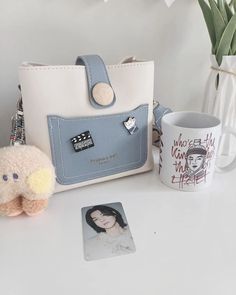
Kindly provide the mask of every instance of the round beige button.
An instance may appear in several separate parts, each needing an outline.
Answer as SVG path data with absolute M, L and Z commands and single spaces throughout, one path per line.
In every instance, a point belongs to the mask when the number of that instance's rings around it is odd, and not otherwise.
M 92 94 L 95 101 L 95 102 L 99 104 L 99 105 L 106 106 L 111 104 L 114 98 L 114 93 L 112 88 L 109 84 L 101 82 L 99 83 L 98 83 L 93 87 Z

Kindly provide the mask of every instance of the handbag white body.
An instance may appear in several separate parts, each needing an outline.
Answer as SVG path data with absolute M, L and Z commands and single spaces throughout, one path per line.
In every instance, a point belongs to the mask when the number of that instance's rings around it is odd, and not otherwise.
M 110 65 L 106 67 L 112 87 L 116 96 L 116 100 L 115 104 L 108 108 L 96 109 L 90 104 L 85 67 L 80 65 L 70 66 L 49 66 L 25 63 L 19 68 L 19 77 L 21 88 L 24 110 L 26 143 L 30 145 L 35 145 L 44 152 L 52 159 L 55 167 L 55 161 L 52 151 L 53 143 L 51 138 L 50 127 L 48 120 L 48 116 L 53 116 L 51 120 L 60 118 L 61 121 L 52 122 L 58 125 L 69 120 L 69 125 L 76 118 L 82 122 L 88 122 L 89 127 L 96 119 L 98 124 L 92 124 L 99 129 L 99 120 L 104 118 L 105 134 L 99 130 L 100 136 L 104 136 L 104 148 L 110 143 L 109 138 L 113 131 L 113 116 L 117 120 L 122 113 L 121 119 L 133 111 L 140 107 L 146 106 L 147 112 L 146 124 L 147 132 L 145 157 L 143 156 L 144 151 L 140 149 L 140 157 L 145 158 L 135 169 L 129 169 L 132 165 L 123 170 L 124 163 L 117 168 L 113 169 L 112 162 L 116 158 L 121 159 L 127 151 L 122 148 L 122 141 L 117 146 L 120 152 L 114 151 L 114 146 L 112 152 L 105 155 L 101 152 L 104 150 L 100 147 L 97 158 L 89 159 L 89 165 L 96 165 L 97 169 L 104 169 L 104 176 L 100 177 L 99 173 L 94 177 L 89 175 L 86 180 L 67 184 L 57 181 L 56 192 L 62 191 L 82 186 L 105 181 L 143 172 L 153 169 L 152 144 L 153 95 L 154 81 L 154 64 L 151 60 L 150 62 L 139 62 Z M 71 153 L 72 157 L 83 156 L 87 151 L 75 154 Z M 63 154 L 58 156 L 57 161 L 63 160 Z M 69 175 L 68 178 L 73 180 L 74 175 Z M 119 129 L 126 128 L 120 124 Z M 108 169 L 102 168 L 110 164 Z M 112 118 L 111 124 L 109 124 L 109 118 Z M 136 140 L 143 140 L 141 136 Z M 96 141 L 93 149 L 96 150 Z M 131 149 L 135 150 L 131 143 Z M 75 169 L 82 169 L 80 166 Z M 97 135 L 92 132 L 92 136 Z M 72 135 L 68 135 L 69 140 Z M 139 149 L 138 144 L 135 149 Z M 109 170 L 114 172 L 109 173 Z

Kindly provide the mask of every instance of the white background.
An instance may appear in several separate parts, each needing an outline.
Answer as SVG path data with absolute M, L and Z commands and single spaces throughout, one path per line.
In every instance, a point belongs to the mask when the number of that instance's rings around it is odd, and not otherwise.
M 163 0 L 111 0 L 106 3 L 100 0 L 0 0 L 0 35 L 1 39 L 0 54 L 0 146 L 8 145 L 10 126 L 10 118 L 14 111 L 18 92 L 17 88 L 18 80 L 18 74 L 17 70 L 22 61 L 36 61 L 51 64 L 73 64 L 78 55 L 93 53 L 101 54 L 107 63 L 116 63 L 125 56 L 134 55 L 142 59 L 154 59 L 156 64 L 155 95 L 161 103 L 170 107 L 174 110 L 188 109 L 193 110 L 200 110 L 203 100 L 205 83 L 209 72 L 209 64 L 210 44 L 205 24 L 197 0 L 177 0 L 169 9 Z

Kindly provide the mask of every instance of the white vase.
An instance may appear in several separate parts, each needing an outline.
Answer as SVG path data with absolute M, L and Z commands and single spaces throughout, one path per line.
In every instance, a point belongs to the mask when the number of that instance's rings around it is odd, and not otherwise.
M 233 128 L 236 132 L 236 56 L 224 56 L 221 64 L 219 67 L 214 54 L 211 57 L 211 72 L 208 79 L 206 88 L 205 99 L 203 107 L 203 112 L 205 112 L 214 115 L 220 119 L 221 119 L 223 129 L 224 128 Z M 227 134 L 222 136 L 218 154 L 220 155 L 231 156 L 236 153 L 236 147 L 235 138 L 231 135 Z

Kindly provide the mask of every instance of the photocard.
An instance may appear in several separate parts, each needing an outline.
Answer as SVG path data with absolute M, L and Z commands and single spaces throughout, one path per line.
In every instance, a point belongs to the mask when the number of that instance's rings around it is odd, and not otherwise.
M 108 204 L 98 205 L 87 207 L 82 208 L 82 221 L 83 229 L 84 251 L 84 256 L 87 261 L 94 260 L 128 254 L 135 252 L 135 246 L 131 232 L 124 211 L 123 207 L 121 203 L 112 203 Z

